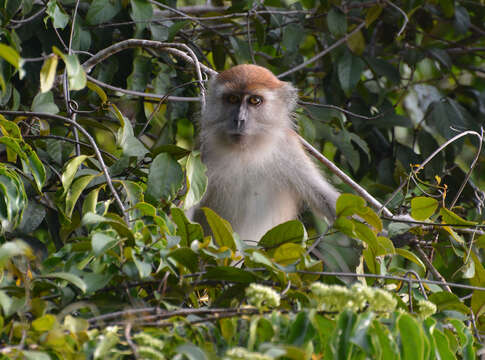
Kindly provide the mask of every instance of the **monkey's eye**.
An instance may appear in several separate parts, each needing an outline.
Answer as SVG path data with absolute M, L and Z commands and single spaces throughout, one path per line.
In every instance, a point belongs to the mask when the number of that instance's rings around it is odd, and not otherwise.
M 248 98 L 248 102 L 251 106 L 252 105 L 256 106 L 261 104 L 263 100 L 262 99 L 260 96 L 253 95 Z
M 240 98 L 239 96 L 234 94 L 231 94 L 226 97 L 226 101 L 231 104 L 236 104 L 240 102 Z

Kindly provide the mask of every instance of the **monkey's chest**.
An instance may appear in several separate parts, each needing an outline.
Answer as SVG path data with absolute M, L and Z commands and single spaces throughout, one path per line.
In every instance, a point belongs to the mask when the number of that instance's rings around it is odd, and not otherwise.
M 286 186 L 278 182 L 274 174 L 270 174 L 264 172 L 250 172 L 235 174 L 230 178 L 222 179 L 209 179 L 209 190 L 212 195 L 207 200 L 207 205 L 215 210 L 223 217 L 230 222 L 234 229 L 243 240 L 259 240 L 270 229 L 283 222 L 296 218 L 299 207 L 299 201 L 296 195 Z

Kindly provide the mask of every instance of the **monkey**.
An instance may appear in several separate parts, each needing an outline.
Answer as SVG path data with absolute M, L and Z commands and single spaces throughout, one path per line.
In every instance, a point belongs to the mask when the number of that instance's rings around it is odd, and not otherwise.
M 328 183 L 305 151 L 294 129 L 293 112 L 296 106 L 298 94 L 296 89 L 289 83 L 281 81 L 268 69 L 257 65 L 245 64 L 235 66 L 216 75 L 209 83 L 206 106 L 200 117 L 199 143 L 202 161 L 207 167 L 208 186 L 206 192 L 194 214 L 194 220 L 200 223 L 208 230 L 201 207 L 209 207 L 229 222 L 242 240 L 259 241 L 266 232 L 277 225 L 290 220 L 296 219 L 304 202 L 318 215 L 324 217 L 330 222 L 334 220 L 336 203 L 339 193 L 332 185 Z

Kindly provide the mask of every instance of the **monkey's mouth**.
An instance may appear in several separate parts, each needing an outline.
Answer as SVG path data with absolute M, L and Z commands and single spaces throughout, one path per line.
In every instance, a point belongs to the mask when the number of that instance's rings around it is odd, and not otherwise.
M 227 135 L 229 139 L 229 140 L 235 143 L 240 143 L 238 142 L 244 141 L 242 140 L 248 136 L 248 135 L 246 132 L 242 131 L 230 131 L 226 133 L 228 134 Z

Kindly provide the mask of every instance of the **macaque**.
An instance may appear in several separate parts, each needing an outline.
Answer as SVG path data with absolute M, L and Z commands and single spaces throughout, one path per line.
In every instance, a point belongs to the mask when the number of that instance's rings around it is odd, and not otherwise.
M 293 129 L 292 112 L 296 106 L 297 91 L 291 84 L 281 81 L 268 69 L 254 65 L 238 65 L 217 75 L 210 82 L 206 108 L 201 115 L 200 126 L 200 144 L 202 160 L 207 167 L 208 185 L 207 191 L 201 202 L 200 207 L 209 207 L 231 223 L 234 231 L 238 233 L 242 240 L 259 241 L 266 232 L 280 223 L 297 218 L 303 204 L 307 204 L 319 215 L 324 217 L 331 223 L 335 217 L 335 205 L 339 193 L 326 181 L 313 162 L 306 153 Z M 206 226 L 204 215 L 200 208 L 195 211 L 195 220 Z

